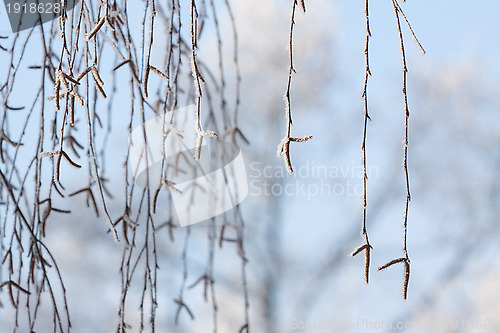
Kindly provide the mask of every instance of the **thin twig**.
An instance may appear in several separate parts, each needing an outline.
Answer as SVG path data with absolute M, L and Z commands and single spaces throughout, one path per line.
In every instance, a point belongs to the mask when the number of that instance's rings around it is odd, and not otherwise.
M 291 111 L 291 88 L 292 76 L 295 72 L 293 58 L 293 36 L 295 21 L 296 8 L 298 4 L 297 0 L 292 0 L 293 2 L 290 24 L 289 45 L 289 70 L 287 86 L 284 98 L 285 100 L 285 116 L 287 124 L 286 125 L 286 134 L 285 136 L 278 145 L 277 150 L 277 157 L 283 157 L 287 171 L 291 174 L 294 172 L 290 158 L 290 142 L 303 142 L 311 139 L 313 135 L 308 135 L 301 137 L 291 137 L 292 118 Z M 305 13 L 305 5 L 303 0 L 301 0 L 302 7 Z

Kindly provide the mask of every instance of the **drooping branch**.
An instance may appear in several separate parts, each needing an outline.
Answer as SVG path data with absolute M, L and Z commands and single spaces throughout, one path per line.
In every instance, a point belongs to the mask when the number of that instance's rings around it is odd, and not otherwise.
M 371 75 L 369 57 L 369 44 L 371 36 L 369 13 L 369 0 L 365 0 L 365 6 L 364 10 L 365 20 L 365 47 L 364 51 L 365 61 L 365 73 L 362 96 L 364 107 L 364 119 L 363 136 L 361 148 L 362 152 L 363 182 L 363 215 L 361 235 L 364 236 L 364 244 L 357 248 L 350 256 L 355 256 L 363 250 L 365 253 L 365 283 L 369 283 L 370 251 L 374 248 L 370 245 L 367 230 L 367 182 L 368 178 L 367 169 L 367 156 L 366 151 L 367 129 L 368 121 L 371 120 L 368 109 L 368 96 L 367 92 L 368 86 L 368 80 Z
M 406 195 L 403 228 L 403 257 L 390 261 L 386 264 L 378 268 L 379 271 L 389 267 L 397 263 L 404 263 L 405 267 L 405 274 L 403 282 L 403 295 L 404 299 L 407 299 L 410 274 L 410 259 L 408 253 L 407 243 L 408 225 L 408 220 L 409 204 L 411 199 L 408 166 L 408 153 L 409 131 L 409 117 L 410 115 L 408 103 L 407 84 L 407 73 L 408 73 L 403 33 L 401 27 L 401 22 L 400 15 L 402 16 L 407 24 L 410 31 L 421 51 L 425 54 L 425 51 L 413 31 L 397 0 L 392 0 L 392 3 L 396 18 L 397 28 L 399 38 L 402 61 L 403 69 L 402 67 L 403 79 L 402 88 L 404 111 L 404 139 L 403 144 L 404 148 L 403 165 L 403 169 L 406 187 Z
M 290 142 L 302 142 L 307 141 L 312 138 L 312 135 L 308 135 L 301 137 L 292 137 L 291 134 L 292 123 L 291 104 L 291 91 L 292 77 L 295 72 L 293 57 L 293 38 L 295 22 L 296 10 L 298 4 L 298 0 L 292 0 L 293 2 L 290 23 L 289 46 L 289 69 L 288 80 L 285 95 L 284 94 L 285 106 L 286 132 L 284 139 L 282 139 L 277 148 L 277 157 L 283 157 L 287 171 L 291 174 L 293 173 L 293 169 L 290 157 Z M 299 1 L 304 12 L 306 11 L 304 0 Z

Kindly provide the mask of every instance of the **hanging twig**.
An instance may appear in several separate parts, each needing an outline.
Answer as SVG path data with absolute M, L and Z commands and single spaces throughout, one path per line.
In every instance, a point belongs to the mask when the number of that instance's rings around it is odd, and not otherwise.
M 287 171 L 292 175 L 293 170 L 290 158 L 290 142 L 302 142 L 307 141 L 312 138 L 312 135 L 308 135 L 301 137 L 291 137 L 292 118 L 291 111 L 291 98 L 290 100 L 292 76 L 295 72 L 293 58 L 293 33 L 294 29 L 296 8 L 298 4 L 297 0 L 292 0 L 293 2 L 290 24 L 289 47 L 289 72 L 287 86 L 284 98 L 285 100 L 285 116 L 287 124 L 286 127 L 286 134 L 277 147 L 277 157 L 283 157 Z M 305 13 L 305 5 L 303 0 L 301 0 L 302 7 Z
M 410 259 L 408 253 L 407 243 L 408 223 L 408 219 L 409 203 L 411 199 L 409 178 L 408 165 L 408 129 L 410 112 L 409 111 L 407 89 L 407 73 L 408 73 L 403 35 L 401 27 L 400 14 L 402 15 L 409 28 L 411 33 L 422 52 L 425 53 L 425 51 L 416 37 L 410 25 L 397 1 L 398 0 L 392 0 L 393 8 L 395 13 L 399 37 L 403 68 L 403 85 L 402 89 L 404 105 L 404 124 L 405 131 L 403 144 L 404 148 L 403 169 L 405 177 L 406 189 L 406 194 L 403 229 L 404 234 L 403 241 L 403 257 L 393 260 L 378 268 L 378 270 L 382 270 L 391 266 L 397 263 L 404 263 L 405 267 L 405 276 L 403 282 L 403 298 L 407 300 L 409 277 L 410 279 Z

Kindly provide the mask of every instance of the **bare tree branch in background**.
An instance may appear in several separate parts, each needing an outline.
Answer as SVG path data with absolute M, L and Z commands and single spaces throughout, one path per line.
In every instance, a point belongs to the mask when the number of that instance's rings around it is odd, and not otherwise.
M 216 6 L 211 1 L 212 15 L 207 15 L 207 1 L 192 0 L 188 17 L 181 10 L 181 0 L 162 2 L 149 0 L 139 4 L 124 0 L 94 2 L 82 0 L 70 12 L 68 1 L 63 1 L 63 15 L 49 23 L 2 39 L 2 112 L 0 153 L 2 160 L 2 201 L 6 202 L 1 212 L 3 219 L 1 255 L 2 270 L 8 272 L 8 278 L 2 287 L 9 290 L 17 313 L 26 312 L 31 330 L 37 330 L 44 291 L 51 296 L 55 332 L 68 332 L 71 328 L 64 285 L 54 258 L 42 241 L 54 213 L 69 213 L 61 200 L 70 197 L 81 198 L 106 220 L 108 231 L 123 247 L 122 272 L 122 292 L 118 316 L 118 332 L 124 332 L 133 326 L 145 330 L 155 331 L 157 296 L 158 251 L 156 241 L 157 231 L 166 226 L 173 241 L 176 227 L 172 222 L 174 212 L 171 204 L 159 210 L 156 203 L 162 189 L 141 189 L 135 186 L 127 156 L 125 161 L 124 196 L 121 216 L 113 218 L 107 203 L 112 194 L 106 187 L 104 160 L 112 158 L 105 148 L 111 128 L 114 95 L 121 96 L 127 86 L 116 82 L 128 82 L 130 99 L 128 131 L 144 125 L 148 118 L 175 110 L 180 103 L 195 103 L 197 112 L 193 129 L 199 137 L 194 157 L 199 158 L 203 137 L 215 137 L 215 132 L 203 130 L 205 126 L 220 127 L 222 131 L 232 134 L 232 142 L 236 145 L 236 134 L 244 138 L 237 122 L 237 112 L 240 101 L 239 95 L 233 108 L 208 108 L 206 114 L 201 114 L 202 103 L 209 103 L 214 90 L 219 93 L 221 106 L 228 104 L 224 95 L 225 77 L 223 66 L 211 68 L 198 53 L 199 43 L 205 35 L 209 38 L 211 33 L 203 26 L 211 24 L 218 26 L 217 13 L 232 22 L 234 75 L 238 82 L 235 87 L 238 95 L 240 81 L 236 25 L 229 2 Z M 207 261 L 207 279 L 213 304 L 214 332 L 217 332 L 217 309 L 213 274 L 216 232 L 214 224 L 207 234 L 211 244 Z M 140 286 L 140 324 L 127 321 L 130 293 L 136 291 L 135 286 Z M 72 177 L 65 164 L 79 168 L 79 178 L 89 180 L 78 188 L 70 188 L 68 177 Z M 166 52 L 162 50 L 163 63 L 158 62 L 153 55 L 158 38 L 157 32 L 162 30 Z M 239 243 L 243 244 L 243 224 L 240 216 L 234 221 L 228 220 L 239 236 Z M 39 124 L 38 142 L 35 146 L 28 142 L 36 120 Z M 190 22 L 190 42 L 184 37 L 181 26 L 187 18 Z M 182 295 L 175 302 L 194 316 L 182 299 Z M 224 37 L 217 28 L 216 39 L 221 49 Z M 30 189 L 30 176 L 35 178 L 36 190 Z M 33 150 L 35 156 L 26 164 L 24 156 L 29 156 Z M 166 177 L 162 183 L 169 188 L 173 186 Z M 18 127 L 19 116 L 24 117 L 24 126 Z M 33 84 L 35 75 L 41 77 L 40 84 Z M 59 290 L 65 301 L 59 304 Z M 49 270 L 56 270 L 55 281 Z M 205 77 L 215 78 L 210 82 L 203 81 Z M 103 107 L 105 98 L 109 100 L 107 108 Z M 51 164 L 52 176 L 46 177 Z M 162 173 L 166 175 L 166 165 L 162 165 Z M 242 290 L 243 298 L 247 298 L 247 290 Z M 248 314 L 242 326 L 248 326 Z M 213 76 L 212 70 L 219 71 L 219 76 Z M 30 109 L 19 103 L 30 103 Z M 41 50 L 41 55 L 28 51 Z M 136 15 L 142 7 L 141 19 Z M 241 279 L 246 280 L 244 267 Z M 88 154 L 81 154 L 80 150 L 87 150 Z M 181 258 L 186 264 L 187 254 Z M 246 260 L 242 255 L 243 268 Z M 88 175 L 81 178 L 82 171 Z M 219 56 L 222 65 L 221 50 Z

